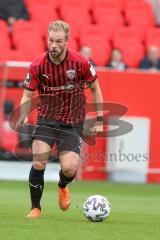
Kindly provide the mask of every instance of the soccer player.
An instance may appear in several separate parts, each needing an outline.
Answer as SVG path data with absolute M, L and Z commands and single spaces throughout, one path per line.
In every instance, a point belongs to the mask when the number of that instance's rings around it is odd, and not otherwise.
M 21 109 L 20 116 L 15 127 L 23 126 L 27 121 L 27 117 L 30 111 L 32 98 L 37 88 L 39 94 L 38 111 L 38 118 L 33 135 L 32 151 L 33 153 L 33 161 L 29 176 L 29 182 L 31 201 L 31 210 L 27 216 L 29 218 L 38 218 L 41 214 L 41 208 L 40 201 L 42 196 L 44 184 L 44 173 L 51 149 L 56 141 L 59 154 L 61 169 L 59 173 L 58 191 L 59 195 L 59 205 L 62 210 L 67 210 L 70 205 L 70 194 L 67 186 L 75 177 L 78 166 L 82 134 L 85 115 L 85 105 L 84 84 L 90 87 L 97 116 L 97 120 L 92 129 L 93 135 L 103 131 L 102 106 L 102 96 L 95 70 L 88 60 L 84 56 L 77 52 L 67 49 L 67 41 L 69 40 L 70 30 L 69 25 L 63 21 L 58 20 L 49 24 L 48 31 L 48 51 L 31 63 L 30 68 L 24 83 L 24 90 L 20 105 Z

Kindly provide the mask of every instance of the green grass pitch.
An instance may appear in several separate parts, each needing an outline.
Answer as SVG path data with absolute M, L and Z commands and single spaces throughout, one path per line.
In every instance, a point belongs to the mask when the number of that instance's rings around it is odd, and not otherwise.
M 28 185 L 26 182 L 18 182 L 0 181 L 0 239 L 5 240 L 73 240 L 135 240 L 156 240 L 160 239 L 160 190 L 158 185 L 142 185 L 116 184 L 104 182 L 75 182 L 70 185 L 72 200 L 70 210 L 64 212 L 59 209 L 57 201 L 56 183 L 46 183 L 45 186 L 42 202 L 43 213 L 41 218 L 37 220 L 29 220 L 25 217 L 30 208 Z M 87 197 L 96 194 L 100 194 L 108 197 L 112 207 L 111 215 L 106 221 L 99 223 L 94 223 L 90 222 L 83 216 L 82 209 L 82 205 Z

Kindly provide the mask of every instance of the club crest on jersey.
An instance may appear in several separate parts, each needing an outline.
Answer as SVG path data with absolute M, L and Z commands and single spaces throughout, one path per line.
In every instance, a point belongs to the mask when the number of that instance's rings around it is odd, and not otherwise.
M 67 75 L 70 80 L 73 80 L 75 77 L 75 70 L 67 70 Z

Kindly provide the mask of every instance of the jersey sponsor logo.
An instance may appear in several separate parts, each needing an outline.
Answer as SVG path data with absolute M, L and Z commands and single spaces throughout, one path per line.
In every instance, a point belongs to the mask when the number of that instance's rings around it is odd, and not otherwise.
M 67 91 L 75 89 L 77 86 L 78 85 L 74 83 L 70 83 L 68 82 L 67 84 L 60 86 L 56 87 L 52 87 L 46 86 L 43 85 L 43 90 L 46 91 L 55 91 L 64 90 L 62 91 L 67 90 L 69 90 Z
M 96 73 L 95 69 L 91 63 L 89 62 L 88 62 L 91 66 L 90 67 L 90 71 L 93 77 L 97 74 Z
M 75 70 L 73 69 L 69 70 L 66 71 L 66 72 L 69 79 L 72 80 L 75 78 Z
M 26 78 L 24 82 L 26 85 L 29 85 L 31 81 L 31 74 L 29 73 L 27 73 Z

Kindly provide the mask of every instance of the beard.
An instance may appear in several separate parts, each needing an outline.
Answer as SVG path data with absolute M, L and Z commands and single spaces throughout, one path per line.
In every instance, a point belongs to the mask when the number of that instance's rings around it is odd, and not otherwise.
M 64 49 L 60 51 L 61 52 L 51 50 L 49 51 L 51 56 L 53 59 L 57 59 L 61 57 L 60 56 L 64 53 L 65 49 L 64 47 Z

